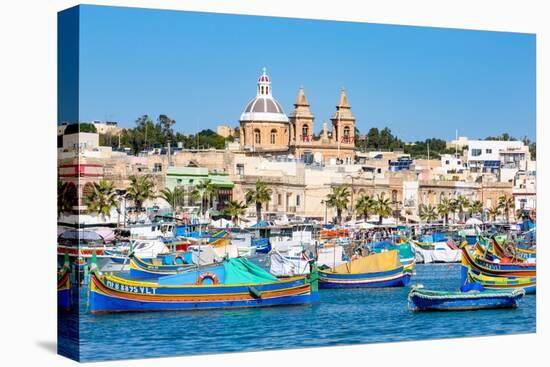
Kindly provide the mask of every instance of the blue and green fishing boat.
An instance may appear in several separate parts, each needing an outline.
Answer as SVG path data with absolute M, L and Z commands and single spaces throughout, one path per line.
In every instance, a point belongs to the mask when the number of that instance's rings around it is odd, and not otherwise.
M 466 292 L 438 291 L 432 290 L 427 290 L 413 287 L 408 296 L 408 305 L 410 310 L 415 311 L 455 311 L 474 310 L 504 308 L 514 308 L 518 307 L 520 301 L 525 294 L 525 291 L 521 289 L 509 290 L 487 290 L 479 291 L 473 290 Z
M 307 276 L 294 277 L 280 280 L 273 276 L 263 269 L 243 258 L 225 259 L 220 266 L 212 268 L 201 267 L 175 275 L 161 277 L 144 281 L 121 276 L 102 274 L 92 264 L 90 287 L 90 313 L 105 313 L 185 310 L 296 305 L 310 304 L 319 302 L 318 284 L 316 267 L 312 264 L 312 273 Z
M 130 255 L 129 273 L 131 277 L 138 278 L 144 278 L 174 275 L 193 268 L 197 266 L 192 263 L 191 253 L 179 254 L 166 254 L 159 257 L 159 258 L 147 260 L 134 255 Z

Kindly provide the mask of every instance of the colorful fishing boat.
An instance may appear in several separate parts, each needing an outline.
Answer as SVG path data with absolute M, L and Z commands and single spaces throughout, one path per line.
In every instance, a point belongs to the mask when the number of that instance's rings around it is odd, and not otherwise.
M 493 276 L 481 273 L 466 267 L 463 267 L 461 276 L 462 280 L 462 284 L 473 283 L 480 283 L 485 289 L 494 290 L 506 290 L 523 289 L 526 294 L 536 294 L 536 276 Z
M 70 268 L 70 264 L 69 255 L 65 253 L 65 262 L 62 268 L 58 273 L 57 280 L 58 310 L 68 312 L 71 308 L 71 282 L 70 275 L 71 273 Z
M 370 287 L 402 287 L 409 283 L 412 272 L 400 264 L 399 254 L 397 250 L 392 250 L 358 258 L 326 270 L 319 269 L 319 288 L 347 288 Z
M 317 271 L 315 267 L 310 275 L 279 280 L 261 268 L 242 258 L 234 258 L 223 261 L 223 266 L 213 269 L 197 269 L 175 275 L 162 277 L 150 282 L 138 281 L 114 275 L 102 274 L 92 264 L 90 288 L 90 313 L 101 313 L 207 309 L 250 307 L 260 307 L 310 304 L 319 302 Z
M 378 253 L 393 250 L 397 250 L 399 254 L 400 262 L 403 266 L 411 268 L 411 271 L 415 261 L 415 254 L 409 242 L 393 243 L 389 241 L 382 241 L 374 243 L 370 246 L 373 252 Z
M 130 269 L 129 273 L 131 277 L 137 278 L 160 277 L 158 276 L 174 275 L 190 269 L 196 266 L 191 261 L 190 257 L 186 254 L 171 254 L 163 256 L 160 258 L 147 260 L 134 255 L 130 255 Z
M 469 252 L 464 244 L 462 247 L 462 267 L 468 267 L 478 272 L 493 276 L 536 276 L 536 265 L 524 262 L 497 262 L 488 260 L 478 255 L 474 252 Z
M 456 311 L 507 308 L 515 308 L 519 306 L 519 302 L 525 294 L 525 291 L 521 289 L 507 290 L 491 290 L 462 292 L 442 291 L 429 290 L 413 287 L 408 296 L 408 306 L 411 311 Z

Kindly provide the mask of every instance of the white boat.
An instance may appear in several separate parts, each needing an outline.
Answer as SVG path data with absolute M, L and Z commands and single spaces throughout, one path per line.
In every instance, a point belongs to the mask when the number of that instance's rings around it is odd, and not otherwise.
M 433 243 L 433 249 L 429 249 L 423 248 L 413 241 L 411 241 L 411 246 L 415 254 L 415 261 L 418 263 L 453 263 L 461 261 L 461 250 L 452 248 L 445 242 L 437 242 Z
M 175 237 L 175 223 L 171 222 L 161 222 L 157 223 L 147 223 L 133 224 L 128 226 L 123 229 L 129 231 L 129 239 L 156 239 L 160 237 L 170 239 Z

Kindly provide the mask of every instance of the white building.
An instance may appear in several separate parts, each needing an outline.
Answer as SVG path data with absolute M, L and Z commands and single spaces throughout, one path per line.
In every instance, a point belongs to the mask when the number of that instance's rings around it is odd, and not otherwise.
M 504 141 L 482 140 L 470 140 L 468 147 L 468 166 L 472 172 L 478 173 L 489 172 L 500 176 L 500 172 L 501 168 L 512 169 L 514 174 L 519 170 L 525 170 L 530 159 L 529 148 L 522 141 Z M 511 172 L 507 172 L 506 177 L 510 176 Z

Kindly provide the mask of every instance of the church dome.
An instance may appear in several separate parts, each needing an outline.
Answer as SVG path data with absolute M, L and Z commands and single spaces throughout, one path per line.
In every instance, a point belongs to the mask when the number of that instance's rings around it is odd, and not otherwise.
M 272 96 L 271 85 L 270 79 L 266 73 L 265 68 L 264 68 L 263 73 L 258 79 L 257 96 L 249 102 L 241 116 L 240 121 L 278 122 L 284 122 L 288 123 L 289 120 L 278 101 Z

